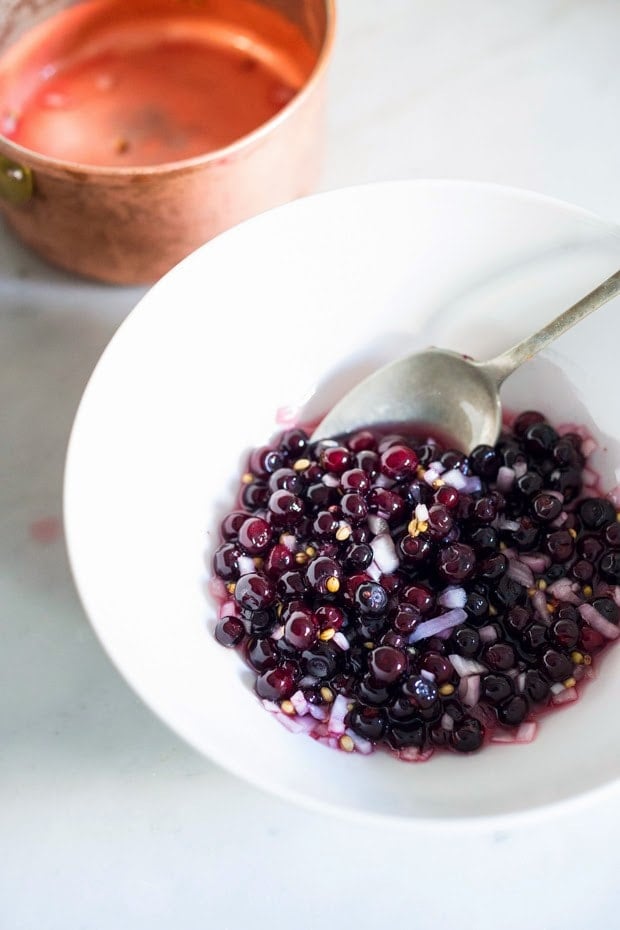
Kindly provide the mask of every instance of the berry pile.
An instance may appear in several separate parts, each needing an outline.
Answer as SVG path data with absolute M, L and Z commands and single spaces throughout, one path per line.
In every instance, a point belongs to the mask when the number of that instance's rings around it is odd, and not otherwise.
M 222 601 L 215 636 L 222 645 L 239 648 L 256 675 L 255 692 L 285 725 L 342 750 L 368 752 L 380 744 L 408 760 L 424 759 L 438 746 L 466 753 L 479 749 L 485 740 L 530 742 L 536 730 L 534 716 L 546 706 L 575 700 L 578 682 L 591 673 L 592 656 L 620 634 L 620 525 L 614 505 L 585 484 L 585 443 L 577 433 L 558 434 L 539 412 L 521 413 L 495 447 L 479 446 L 468 456 L 430 440 L 422 444 L 409 437 L 362 431 L 344 440 L 311 442 L 302 429 L 287 430 L 273 445 L 254 450 L 242 480 L 238 507 L 221 524 L 222 542 L 212 559 Z

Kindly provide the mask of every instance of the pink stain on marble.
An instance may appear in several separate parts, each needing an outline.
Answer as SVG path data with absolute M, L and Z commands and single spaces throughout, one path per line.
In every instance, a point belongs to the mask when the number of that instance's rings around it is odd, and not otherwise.
M 29 527 L 30 536 L 33 541 L 41 545 L 48 545 L 57 541 L 62 537 L 62 522 L 57 516 L 47 516 L 36 520 L 31 523 Z

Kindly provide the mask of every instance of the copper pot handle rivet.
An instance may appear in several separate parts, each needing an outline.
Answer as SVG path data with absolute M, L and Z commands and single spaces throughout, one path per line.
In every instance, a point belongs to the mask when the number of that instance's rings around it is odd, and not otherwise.
M 14 205 L 20 205 L 30 200 L 33 194 L 34 185 L 32 172 L 29 168 L 0 155 L 0 198 Z

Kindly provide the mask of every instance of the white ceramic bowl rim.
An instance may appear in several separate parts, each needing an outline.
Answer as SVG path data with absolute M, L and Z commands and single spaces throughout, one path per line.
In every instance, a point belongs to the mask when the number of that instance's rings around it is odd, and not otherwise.
M 207 746 L 197 738 L 192 726 L 184 726 L 170 694 L 155 692 L 144 684 L 134 656 L 123 654 L 122 646 L 110 633 L 107 613 L 115 600 L 101 602 L 101 589 L 93 593 L 91 570 L 86 565 L 92 554 L 86 551 L 92 541 L 76 508 L 89 500 L 87 488 L 78 490 L 85 453 L 84 444 L 90 434 L 86 421 L 108 412 L 102 386 L 111 391 L 110 371 L 119 360 L 127 365 L 126 354 L 134 332 L 148 325 L 148 315 L 153 312 L 152 304 L 162 295 L 169 299 L 175 282 L 193 274 L 202 264 L 217 261 L 226 249 L 236 249 L 242 240 L 253 241 L 271 231 L 279 220 L 293 221 L 299 213 L 303 220 L 313 211 L 341 214 L 357 203 L 383 197 L 426 198 L 474 197 L 485 203 L 494 198 L 519 205 L 528 204 L 559 217 L 582 222 L 610 240 L 620 236 L 620 227 L 578 207 L 536 193 L 477 182 L 453 180 L 419 180 L 390 182 L 322 194 L 278 208 L 244 223 L 203 247 L 182 262 L 151 289 L 121 326 L 100 359 L 82 399 L 69 443 L 65 481 L 65 521 L 69 558 L 79 594 L 103 647 L 128 681 L 149 707 L 191 744 L 231 772 L 265 790 L 325 813 L 397 827 L 461 828 L 469 830 L 473 828 L 498 829 L 567 813 L 577 805 L 601 801 L 618 792 L 618 776 L 596 786 L 559 800 L 547 800 L 522 809 L 470 816 L 410 816 L 380 813 L 344 807 L 280 784 L 276 787 L 269 778 L 254 772 L 239 760 L 239 753 L 222 751 L 221 746 Z M 258 416 L 254 429 L 256 437 L 268 438 L 263 422 Z M 489 750 L 488 762 L 493 763 L 492 752 L 515 752 L 514 763 L 518 762 L 519 747 L 508 749 Z M 607 267 L 611 260 L 607 255 L 598 263 Z M 416 766 L 407 768 L 415 778 Z M 112 400 L 119 406 L 121 399 L 115 395 Z M 394 355 L 394 346 L 384 350 Z

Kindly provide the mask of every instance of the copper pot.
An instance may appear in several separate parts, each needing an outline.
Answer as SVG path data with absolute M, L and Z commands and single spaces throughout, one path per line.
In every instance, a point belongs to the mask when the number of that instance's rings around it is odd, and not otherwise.
M 29 151 L 0 134 L 0 208 L 18 236 L 48 261 L 78 274 L 114 283 L 139 284 L 154 281 L 202 243 L 248 217 L 312 191 L 316 182 L 321 160 L 324 126 L 326 65 L 331 51 L 334 28 L 334 0 L 253 0 L 257 5 L 274 9 L 299 27 L 313 51 L 316 61 L 301 91 L 274 117 L 229 146 L 187 160 L 146 167 L 102 167 L 62 161 Z M 24 31 L 51 14 L 73 5 L 65 0 L 0 0 L 0 55 Z M 211 13 L 228 0 L 125 0 L 125 5 L 186 7 L 195 16 Z

